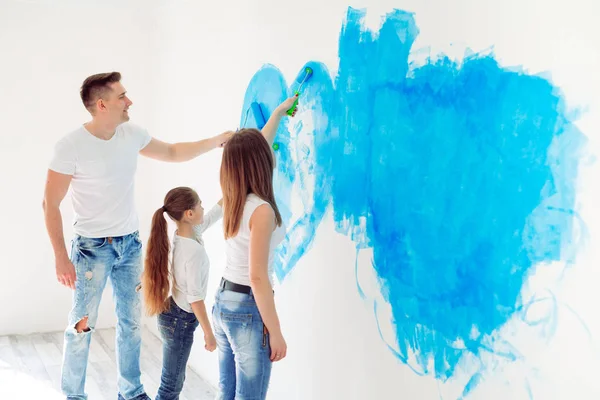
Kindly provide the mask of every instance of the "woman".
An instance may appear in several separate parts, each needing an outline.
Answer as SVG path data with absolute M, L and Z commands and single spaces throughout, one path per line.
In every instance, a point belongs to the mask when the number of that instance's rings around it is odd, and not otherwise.
M 274 198 L 273 185 L 274 156 L 271 151 L 273 140 L 281 119 L 292 106 L 297 97 L 291 97 L 278 106 L 261 132 L 255 129 L 242 129 L 227 142 L 224 149 L 220 174 L 220 180 L 223 193 L 223 220 L 226 243 L 226 264 L 213 309 L 213 324 L 219 352 L 220 374 L 218 399 L 231 400 L 238 398 L 265 399 L 270 377 L 272 362 L 280 361 L 286 356 L 287 346 L 282 334 L 274 302 L 272 260 L 275 248 L 285 238 L 285 228 Z

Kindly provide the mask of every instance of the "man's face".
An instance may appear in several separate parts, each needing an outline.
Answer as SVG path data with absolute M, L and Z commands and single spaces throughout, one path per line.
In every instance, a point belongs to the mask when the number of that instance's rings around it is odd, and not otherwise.
M 126 91 L 124 87 L 120 82 L 110 84 L 111 89 L 106 98 L 102 98 L 105 109 L 104 111 L 109 120 L 115 123 L 121 123 L 129 121 L 128 108 L 132 105 L 132 101 L 126 96 Z

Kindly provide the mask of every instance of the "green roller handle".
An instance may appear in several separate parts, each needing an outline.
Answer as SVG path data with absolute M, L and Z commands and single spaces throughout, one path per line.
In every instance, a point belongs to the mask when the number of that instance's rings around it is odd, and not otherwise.
M 287 115 L 291 116 L 293 114 L 294 110 L 296 107 L 298 103 L 299 98 L 299 94 L 300 94 L 297 90 L 295 93 L 297 97 L 292 106 L 288 111 L 287 109 Z

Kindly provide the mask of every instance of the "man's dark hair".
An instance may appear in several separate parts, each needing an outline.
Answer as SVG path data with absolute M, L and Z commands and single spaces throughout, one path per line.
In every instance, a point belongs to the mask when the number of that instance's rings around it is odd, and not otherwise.
M 80 94 L 84 106 L 91 112 L 96 101 L 103 96 L 110 90 L 109 85 L 121 81 L 121 74 L 118 72 L 110 72 L 108 73 L 101 73 L 90 76 L 86 78 L 81 87 Z

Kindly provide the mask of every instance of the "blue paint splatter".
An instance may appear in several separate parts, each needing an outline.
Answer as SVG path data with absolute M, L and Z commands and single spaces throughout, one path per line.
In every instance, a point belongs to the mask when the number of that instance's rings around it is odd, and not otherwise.
M 299 189 L 304 210 L 278 251 L 277 274 L 282 281 L 310 247 L 318 225 L 330 204 L 338 230 L 350 236 L 360 248 L 371 247 L 374 254 L 373 266 L 381 284 L 382 295 L 391 306 L 396 335 L 394 353 L 418 373 L 432 375 L 443 381 L 453 376 L 464 355 L 491 352 L 505 359 L 516 359 L 520 354 L 508 343 L 500 343 L 496 351 L 489 346 L 490 337 L 512 317 L 527 308 L 519 297 L 523 284 L 539 263 L 554 261 L 572 261 L 578 245 L 572 239 L 578 158 L 585 139 L 568 117 L 561 93 L 546 79 L 501 67 L 491 55 L 475 54 L 458 63 L 442 56 L 416 68 L 408 64 L 409 53 L 418 33 L 413 14 L 398 10 L 387 14 L 378 35 L 364 29 L 365 11 L 350 8 L 340 36 L 339 51 L 340 65 L 334 87 L 324 66 L 310 62 L 315 72 L 305 86 L 304 100 L 314 123 L 310 130 L 298 123 L 287 139 L 288 153 L 277 158 L 282 201 L 289 209 L 293 188 Z M 477 371 L 465 387 L 465 396 L 483 379 Z M 248 90 L 257 93 L 260 80 L 254 80 Z

